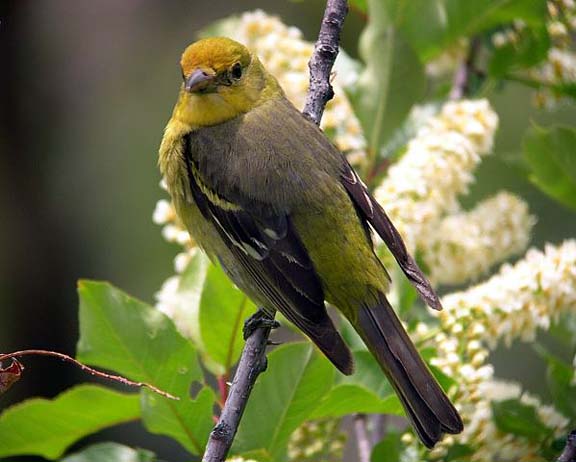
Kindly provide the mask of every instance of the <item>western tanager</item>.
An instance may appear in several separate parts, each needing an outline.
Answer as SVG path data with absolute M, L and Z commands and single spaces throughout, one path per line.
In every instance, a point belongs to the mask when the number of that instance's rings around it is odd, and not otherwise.
M 438 297 L 406 249 L 398 233 L 379 204 L 375 201 L 348 162 L 315 124 L 305 118 L 286 98 L 277 81 L 245 46 L 226 38 L 208 38 L 192 44 L 184 51 L 181 61 L 183 80 L 173 114 L 166 127 L 159 154 L 159 163 L 178 215 L 196 241 L 214 261 L 218 261 L 235 284 L 266 310 L 278 310 L 305 333 L 343 374 L 353 373 L 353 358 L 326 311 L 325 300 L 333 305 L 348 319 L 375 357 L 396 391 L 419 437 L 430 448 L 446 433 L 458 434 L 463 428 L 461 418 L 419 355 L 385 296 L 390 278 L 373 249 L 370 226 L 381 236 L 420 295 L 432 308 L 441 309 Z

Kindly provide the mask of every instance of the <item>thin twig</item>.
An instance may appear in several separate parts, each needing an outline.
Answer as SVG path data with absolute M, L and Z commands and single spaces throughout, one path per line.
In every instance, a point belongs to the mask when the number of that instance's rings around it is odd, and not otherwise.
M 559 457 L 557 458 L 556 462 L 576 462 L 576 430 L 572 430 L 569 434 L 567 438 L 566 444 L 563 451 Z
M 473 38 L 471 41 L 466 59 L 462 62 L 455 73 L 452 88 L 449 96 L 451 100 L 458 100 L 469 95 L 470 91 L 470 78 L 476 73 L 475 64 L 480 47 L 481 44 L 479 38 Z
M 333 98 L 334 94 L 330 81 L 330 75 L 339 50 L 340 33 L 348 10 L 347 0 L 327 0 L 326 6 L 317 41 L 315 45 L 314 52 L 309 62 L 310 76 L 310 85 L 303 113 L 309 119 L 319 125 L 326 103 Z
M 54 357 L 73 364 L 91 375 L 120 383 L 128 386 L 139 387 L 145 387 L 162 396 L 176 400 L 180 399 L 150 384 L 142 382 L 135 382 L 121 376 L 105 373 L 92 368 L 85 365 L 73 358 L 65 354 L 53 351 L 32 349 L 30 350 L 23 350 L 4 354 L 0 354 L 0 362 L 1 362 L 7 359 L 16 358 L 24 356 L 45 356 Z
M 202 462 L 220 462 L 224 461 L 231 446 L 250 394 L 257 377 L 265 368 L 266 363 L 265 352 L 268 337 L 270 333 L 270 327 L 257 327 L 246 340 L 235 376 L 218 422 L 212 431 L 203 457 Z
M 371 439 L 372 447 L 379 443 L 384 437 L 386 432 L 386 428 L 387 420 L 388 416 L 384 414 L 374 414 L 370 416 L 370 422 L 372 425 Z
M 358 454 L 360 462 L 370 462 L 371 452 L 372 447 L 369 436 L 367 428 L 367 420 L 366 415 L 362 414 L 356 414 L 354 418 L 354 428 L 357 442 Z
M 253 386 L 265 363 L 265 350 L 270 332 L 270 327 L 257 327 L 246 340 L 235 376 L 218 422 L 211 433 L 202 462 L 223 462 L 228 454 Z M 333 96 L 333 92 L 330 82 L 330 74 L 339 49 L 339 41 L 340 33 L 348 8 L 346 0 L 327 0 L 325 11 L 317 42 L 309 64 L 310 72 L 310 84 L 303 113 L 306 117 L 319 124 L 326 104 Z

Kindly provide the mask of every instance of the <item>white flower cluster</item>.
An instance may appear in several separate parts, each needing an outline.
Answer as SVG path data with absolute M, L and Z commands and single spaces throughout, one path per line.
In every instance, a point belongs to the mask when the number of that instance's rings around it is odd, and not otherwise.
M 549 19 L 547 23 L 547 28 L 552 44 L 549 50 L 547 59 L 539 66 L 528 73 L 530 77 L 552 87 L 576 83 L 576 55 L 573 44 L 573 39 L 576 32 L 576 2 L 572 0 L 550 0 L 547 2 Z M 552 89 L 541 89 L 536 95 L 536 102 L 539 106 L 552 107 L 558 102 L 562 100 L 562 94 Z
M 480 203 L 469 212 L 460 212 L 447 216 L 431 232 L 427 246 L 423 250 L 423 258 L 429 270 L 430 280 L 440 284 L 460 284 L 474 279 L 487 272 L 492 264 L 523 252 L 529 243 L 531 229 L 535 223 L 535 219 L 528 212 L 527 204 L 517 196 L 507 192 L 501 192 L 496 195 Z
M 261 10 L 242 14 L 238 23 L 234 29 L 230 31 L 230 37 L 244 44 L 257 53 L 266 68 L 278 79 L 288 98 L 299 110 L 304 107 L 305 98 L 309 83 L 308 62 L 313 52 L 314 44 L 303 40 L 301 31 L 294 27 L 288 27 L 277 17 L 268 15 Z M 359 122 L 352 110 L 350 104 L 342 87 L 344 78 L 349 79 L 351 77 L 336 73 L 332 81 L 335 94 L 334 98 L 327 104 L 321 123 L 322 128 L 328 133 L 341 151 L 353 159 L 357 159 L 363 155 L 366 144 Z
M 473 287 L 464 292 L 455 293 L 444 297 L 443 304 L 447 308 L 438 314 L 443 325 L 452 331 L 459 324 L 468 334 L 478 328 L 482 329 L 481 340 L 491 347 L 495 347 L 497 340 L 504 340 L 507 345 L 517 338 L 527 341 L 533 341 L 538 328 L 548 329 L 552 322 L 557 321 L 560 314 L 567 310 L 576 308 L 576 241 L 568 240 L 559 246 L 547 245 L 544 252 L 533 249 L 529 250 L 524 258 L 513 266 L 507 264 L 502 267 L 499 273 L 483 283 Z
M 346 434 L 340 429 L 341 425 L 341 418 L 325 418 L 305 422 L 291 435 L 288 446 L 288 457 L 291 462 L 337 462 L 343 460 L 343 454 L 346 441 Z
M 496 197 L 481 204 L 471 212 L 462 212 L 457 197 L 467 192 L 469 185 L 474 181 L 473 172 L 483 157 L 491 151 L 498 118 L 486 100 L 463 100 L 447 102 L 436 116 L 430 117 L 407 147 L 405 154 L 390 168 L 388 175 L 375 192 L 375 197 L 383 206 L 399 230 L 411 252 L 420 251 L 432 272 L 432 279 L 437 283 L 456 284 L 478 277 L 494 264 L 525 249 L 534 220 L 527 214 L 527 206 L 521 199 L 506 193 L 500 193 Z
M 490 351 L 501 339 L 508 345 L 515 339 L 533 340 L 539 328 L 547 329 L 561 314 L 576 310 L 576 241 L 570 239 L 559 246 L 547 245 L 544 252 L 531 249 L 523 259 L 514 265 L 504 265 L 498 274 L 483 283 L 462 292 L 451 294 L 443 298 L 444 311 L 437 313 L 442 331 L 432 337 L 438 349 L 438 357 L 431 362 L 458 382 L 456 404 L 465 422 L 464 432 L 460 435 L 447 438 L 433 451 L 440 457 L 453 442 L 468 444 L 475 448 L 474 461 L 494 460 L 496 454 L 498 460 L 531 461 L 538 450 L 534 442 L 500 432 L 496 427 L 492 418 L 491 402 L 516 397 L 526 404 L 534 407 L 540 420 L 556 435 L 560 436 L 564 433 L 569 422 L 552 407 L 543 405 L 538 399 L 521 391 L 519 385 L 503 383 L 494 379 L 494 368 L 486 362 Z M 416 330 L 417 337 L 430 338 L 430 328 L 422 323 Z
M 535 70 L 532 74 L 538 80 L 551 85 L 559 85 L 572 83 L 576 83 L 576 54 L 571 50 L 553 47 L 549 50 L 547 60 L 542 66 Z

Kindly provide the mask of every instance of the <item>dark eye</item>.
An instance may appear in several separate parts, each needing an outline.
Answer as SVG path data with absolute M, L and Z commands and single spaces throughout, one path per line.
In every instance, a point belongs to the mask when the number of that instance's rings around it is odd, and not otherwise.
M 235 63 L 231 69 L 230 74 L 233 79 L 240 79 L 242 76 L 242 67 L 240 63 Z

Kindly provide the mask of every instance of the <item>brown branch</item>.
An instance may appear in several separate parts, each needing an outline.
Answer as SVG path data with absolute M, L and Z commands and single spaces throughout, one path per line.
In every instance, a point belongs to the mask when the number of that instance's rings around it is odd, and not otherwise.
M 231 446 L 256 379 L 266 368 L 265 348 L 272 327 L 266 326 L 261 326 L 256 328 L 246 340 L 234 379 L 230 387 L 229 393 L 218 422 L 212 431 L 203 457 L 202 462 L 221 462 L 225 460 Z
M 315 45 L 314 52 L 309 62 L 310 76 L 310 84 L 303 113 L 308 118 L 319 125 L 326 103 L 335 96 L 330 81 L 331 71 L 339 50 L 340 33 L 348 10 L 347 0 L 327 0 L 326 6 L 317 41 Z
M 572 430 L 567 437 L 566 444 L 561 454 L 557 459 L 556 462 L 576 462 L 576 430 Z
M 73 358 L 65 354 L 53 351 L 45 350 L 38 350 L 32 349 L 30 350 L 23 350 L 4 354 L 0 354 L 0 362 L 9 359 L 18 358 L 24 356 L 45 356 L 54 357 L 73 364 L 91 375 L 120 383 L 124 385 L 136 387 L 145 387 L 162 396 L 176 400 L 180 399 L 150 384 L 143 382 L 135 382 L 121 376 L 105 373 L 89 367 L 85 365 Z
M 264 369 L 266 364 L 265 351 L 271 327 L 267 325 L 262 325 L 255 328 L 247 338 L 242 353 L 229 393 L 218 422 L 210 434 L 202 462 L 223 462 L 226 458 L 238 428 L 240 421 L 256 379 Z M 319 124 L 326 104 L 333 96 L 333 90 L 330 84 L 330 74 L 338 52 L 340 32 L 348 9 L 346 0 L 327 0 L 326 7 L 319 34 L 312 57 L 309 63 L 310 75 L 310 84 L 303 113 L 309 119 Z
M 452 87 L 449 97 L 452 100 L 458 100 L 470 95 L 470 80 L 473 75 L 477 73 L 475 66 L 475 64 L 480 47 L 481 44 L 479 38 L 473 38 L 470 43 L 468 53 L 465 60 L 459 66 L 454 76 Z

